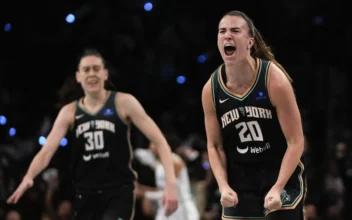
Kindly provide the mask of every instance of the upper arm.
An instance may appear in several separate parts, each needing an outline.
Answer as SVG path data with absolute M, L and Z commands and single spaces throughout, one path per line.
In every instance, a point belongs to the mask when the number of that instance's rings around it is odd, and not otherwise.
M 159 128 L 146 112 L 140 103 L 135 97 L 130 94 L 124 93 L 120 93 L 119 105 L 122 109 L 124 116 L 134 124 L 151 142 L 155 143 L 156 144 L 161 142 L 159 141 L 166 141 L 161 132 Z
M 280 122 L 281 128 L 285 136 L 288 143 L 299 143 L 304 140 L 303 138 L 303 134 L 301 118 L 298 106 L 296 100 L 294 92 L 291 84 L 285 75 L 275 64 L 270 64 L 273 66 L 270 68 L 269 75 L 268 88 L 270 99 L 273 105 L 276 109 L 279 122 Z
M 216 111 L 213 101 L 212 95 L 211 84 L 211 80 L 210 78 L 203 88 L 202 95 L 202 102 L 205 121 L 205 125 L 207 137 L 208 147 L 222 147 L 222 140 L 220 126 L 217 118 Z
M 76 104 L 72 103 L 63 107 L 60 111 L 48 136 L 45 143 L 40 152 L 40 153 L 50 157 L 50 159 L 55 152 L 60 144 L 61 140 L 63 139 L 67 132 L 69 128 L 73 123 L 74 121 L 75 105 Z

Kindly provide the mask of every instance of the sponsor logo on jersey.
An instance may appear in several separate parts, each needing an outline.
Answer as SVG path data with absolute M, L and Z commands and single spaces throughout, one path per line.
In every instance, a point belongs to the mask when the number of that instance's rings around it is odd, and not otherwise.
M 264 146 L 246 146 L 245 148 L 241 148 L 238 146 L 237 145 L 237 149 L 236 147 L 238 153 L 243 154 L 249 153 L 252 154 L 260 154 L 271 148 L 270 143 L 266 142 Z

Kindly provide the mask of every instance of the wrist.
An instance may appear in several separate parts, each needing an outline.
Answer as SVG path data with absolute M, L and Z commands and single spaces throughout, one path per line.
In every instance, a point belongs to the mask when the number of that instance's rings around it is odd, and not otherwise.
M 229 188 L 229 186 L 227 182 L 220 182 L 222 183 L 218 183 L 219 187 L 220 194 L 222 191 L 224 190 L 222 189 Z
M 272 189 L 273 188 L 281 192 L 282 192 L 285 186 L 285 184 L 278 182 L 277 182 L 273 185 Z
M 24 179 L 33 180 L 33 177 L 29 174 L 28 173 L 22 178 Z
M 166 182 L 166 186 L 176 187 L 177 186 L 177 182 L 175 178 L 170 178 L 172 179 L 168 179 Z

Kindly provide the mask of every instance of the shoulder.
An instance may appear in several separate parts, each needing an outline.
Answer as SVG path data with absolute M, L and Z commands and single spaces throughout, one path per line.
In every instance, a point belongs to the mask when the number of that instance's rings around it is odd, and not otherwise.
M 74 101 L 70 103 L 63 106 L 60 111 L 61 114 L 66 114 L 71 115 L 69 114 L 74 114 L 76 110 L 76 101 Z
M 76 105 L 76 101 L 72 102 L 63 106 L 60 111 L 57 117 L 57 120 L 62 121 L 66 123 L 73 124 L 75 119 Z
M 132 94 L 123 92 L 116 92 L 115 101 L 117 105 L 121 108 L 121 107 L 125 109 L 125 108 L 129 108 L 131 106 L 139 105 L 139 102 Z
M 270 98 L 274 106 L 276 105 L 275 101 L 276 94 L 285 94 L 290 91 L 293 90 L 291 83 L 288 77 L 284 72 L 284 71 L 279 68 L 275 63 L 271 63 L 268 72 L 268 81 L 267 85 Z
M 208 96 L 213 94 L 211 92 L 213 88 L 214 78 L 216 75 L 218 71 L 222 66 L 224 64 L 222 64 L 218 66 L 211 74 L 209 78 L 205 84 L 204 85 L 202 91 L 202 96 Z
M 132 94 L 123 92 L 116 92 L 115 100 L 118 102 L 124 102 L 137 101 L 137 100 Z

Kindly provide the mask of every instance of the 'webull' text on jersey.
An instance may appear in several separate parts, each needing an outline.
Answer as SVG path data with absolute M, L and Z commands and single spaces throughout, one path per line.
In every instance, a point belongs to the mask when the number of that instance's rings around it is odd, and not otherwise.
M 223 146 L 228 160 L 244 163 L 248 162 L 277 161 L 281 161 L 286 149 L 287 144 L 278 120 L 275 107 L 271 104 L 267 88 L 267 79 L 270 62 L 258 59 L 257 62 L 257 74 L 253 85 L 249 91 L 241 97 L 235 96 L 226 86 L 226 81 L 225 66 L 223 65 L 216 70 L 212 76 L 212 87 L 213 101 L 216 108 L 217 116 L 221 130 L 223 141 Z

